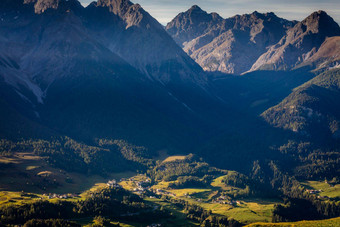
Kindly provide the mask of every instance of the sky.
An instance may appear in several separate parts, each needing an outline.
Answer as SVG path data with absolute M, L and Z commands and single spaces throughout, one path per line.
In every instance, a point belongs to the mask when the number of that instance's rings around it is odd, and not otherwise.
M 193 5 L 197 5 L 207 12 L 215 12 L 225 18 L 231 17 L 237 14 L 253 13 L 255 10 L 261 13 L 269 12 L 273 12 L 278 16 L 286 19 L 302 21 L 302 20 L 313 12 L 319 10 L 324 10 L 340 25 L 340 0 L 195 0 L 132 0 L 133 3 L 138 3 L 155 18 L 162 24 L 165 25 L 173 19 L 176 15 L 189 9 Z M 85 6 L 94 0 L 79 0 Z

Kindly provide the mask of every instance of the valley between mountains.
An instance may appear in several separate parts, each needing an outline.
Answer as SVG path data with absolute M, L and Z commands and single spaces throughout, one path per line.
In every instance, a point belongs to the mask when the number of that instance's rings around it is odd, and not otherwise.
M 0 6 L 0 226 L 229 226 L 340 226 L 340 26 L 324 11 L 315 11 L 301 21 L 289 21 L 270 12 L 264 13 L 256 12 L 224 18 L 216 13 L 209 13 L 196 5 L 178 15 L 164 27 L 140 5 L 126 0 L 98 0 L 85 7 L 77 0 L 1 0 Z

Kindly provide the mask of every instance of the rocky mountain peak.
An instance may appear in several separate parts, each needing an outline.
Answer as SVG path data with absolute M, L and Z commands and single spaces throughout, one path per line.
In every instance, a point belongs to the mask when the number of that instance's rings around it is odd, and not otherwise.
M 198 5 L 194 5 L 186 12 L 195 13 L 203 13 L 201 12 L 206 13 L 206 12 L 201 9 Z
M 199 11 L 203 11 L 198 5 L 194 5 L 187 11 L 195 11 L 195 10 Z
M 141 5 L 137 4 L 134 4 L 128 0 L 98 0 L 97 5 L 94 7 L 102 8 L 106 8 L 110 11 L 109 12 L 114 14 L 121 18 L 124 22 L 127 29 L 128 28 L 133 26 L 137 26 L 147 28 L 153 27 L 159 29 L 164 30 L 162 26 L 148 13 L 143 9 Z M 90 8 L 95 6 L 90 6 L 92 7 L 87 7 Z
M 51 9 L 65 11 L 77 11 L 83 8 L 79 1 L 77 0 L 24 0 L 24 4 L 31 5 L 29 4 L 33 4 L 34 6 L 34 10 L 36 14 L 40 14 L 45 12 L 46 10 Z
M 257 11 L 252 12 L 254 13 L 248 14 L 236 15 L 232 17 L 226 19 L 225 21 L 228 21 L 231 26 L 238 27 L 242 26 L 253 27 L 260 24 L 264 26 L 271 26 L 270 31 L 284 28 L 285 31 L 288 28 L 292 28 L 296 23 L 297 25 L 297 21 L 290 21 L 283 18 L 278 17 L 275 13 L 271 12 L 261 13 Z
M 278 42 L 286 33 L 287 29 L 292 27 L 297 23 L 277 17 L 274 13 L 262 13 L 255 11 L 250 14 L 237 15 L 226 19 L 224 19 L 216 13 L 209 14 L 196 5 L 185 12 L 178 14 L 166 27 L 167 31 L 180 46 L 204 69 L 210 71 L 220 71 L 238 74 L 247 71 L 262 53 L 266 51 L 268 47 Z
M 161 84 L 167 84 L 171 81 L 180 80 L 185 80 L 193 83 L 199 76 L 201 69 L 180 47 L 178 47 L 171 37 L 167 34 L 162 25 L 138 4 L 134 4 L 127 0 L 98 0 L 97 4 L 88 6 L 85 11 L 89 18 L 85 23 L 93 29 L 101 33 L 94 33 L 95 40 L 101 40 L 111 51 L 116 53 L 122 58 L 150 79 L 163 82 Z
M 261 15 L 263 15 L 257 11 L 253 11 L 255 12 L 251 13 L 251 15 L 258 17 Z
M 270 19 L 275 20 L 279 19 L 283 21 L 284 22 L 285 22 L 289 23 L 290 21 L 280 18 L 273 12 L 259 13 L 261 12 L 255 11 L 250 15 L 254 17 L 253 18 L 261 19 L 270 20 Z
M 194 19 L 191 17 L 196 17 L 197 21 L 191 21 L 194 22 L 200 22 L 208 20 L 211 20 L 212 18 L 213 17 L 222 19 L 217 13 L 213 13 L 209 14 L 198 6 L 197 5 L 193 5 L 190 9 L 177 15 L 172 21 L 179 20 L 187 20 Z M 195 16 L 204 16 L 200 18 Z M 171 24 L 171 23 L 172 22 L 168 23 Z
M 270 48 L 267 52 L 262 55 L 252 67 L 252 70 L 265 69 L 291 69 L 307 60 L 314 55 L 326 38 L 340 35 L 340 29 L 338 24 L 325 12 L 321 10 L 313 13 L 303 20 L 287 31 L 286 35 L 275 45 Z
M 32 4 L 34 5 L 35 13 L 40 14 L 47 10 L 48 9 L 57 9 L 61 0 L 24 0 L 24 4 Z
M 265 15 L 270 16 L 275 16 L 276 18 L 276 14 L 273 12 L 269 12 L 265 13 Z
M 125 15 L 131 6 L 135 5 L 134 4 L 128 0 L 98 0 L 97 5 L 97 6 L 104 7 L 108 7 L 110 11 L 111 12 L 117 15 L 121 16 Z
M 321 19 L 322 18 L 330 18 L 330 17 L 325 11 L 321 10 L 317 11 L 316 11 L 311 14 L 306 18 L 302 21 L 304 22 L 309 21 L 317 21 Z
M 280 20 L 285 23 L 289 23 L 290 21 L 277 17 L 273 12 L 265 13 L 261 13 L 257 11 L 252 12 L 254 13 L 249 14 L 237 15 L 226 20 L 234 19 L 236 20 L 235 23 L 237 23 L 243 21 L 243 23 L 252 23 L 255 21 L 261 22 L 258 20 L 267 21 L 276 21 Z
M 212 12 L 211 15 L 214 20 L 218 19 L 222 19 L 220 15 L 218 13 L 214 12 Z
M 327 33 L 335 33 L 332 35 L 338 35 L 340 30 L 339 26 L 333 19 L 333 18 L 328 15 L 325 11 L 320 10 L 315 12 L 314 12 L 300 23 L 304 25 L 308 28 L 306 29 L 310 31 L 313 33 L 320 33 L 318 32 Z
M 312 45 L 318 48 L 325 39 L 327 37 L 335 36 L 340 35 L 340 28 L 338 24 L 325 12 L 320 10 L 313 13 L 306 18 L 302 21 L 298 23 L 292 28 L 288 31 L 286 36 L 281 42 L 285 41 L 285 44 L 292 43 L 290 44 L 299 43 L 304 38 L 302 37 L 310 36 L 315 33 L 313 41 L 317 42 Z
M 213 13 L 209 14 L 198 6 L 195 5 L 185 12 L 178 14 L 172 21 L 167 24 L 166 29 L 169 33 L 179 45 L 183 45 L 184 42 L 187 42 L 205 33 L 213 27 L 220 23 L 224 19 L 217 14 L 218 13 Z

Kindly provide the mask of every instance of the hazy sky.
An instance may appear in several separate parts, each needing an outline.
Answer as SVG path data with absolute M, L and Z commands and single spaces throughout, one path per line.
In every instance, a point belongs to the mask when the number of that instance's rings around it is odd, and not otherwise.
M 319 10 L 323 10 L 333 17 L 336 22 L 340 24 L 340 0 L 195 0 L 132 0 L 133 3 L 139 3 L 147 11 L 161 23 L 165 25 L 165 24 L 173 19 L 178 13 L 183 12 L 190 8 L 193 5 L 199 5 L 204 10 L 208 12 L 216 12 L 225 18 L 240 14 L 250 13 L 256 10 L 261 13 L 268 12 L 273 12 L 280 17 L 292 20 L 301 20 L 303 19 L 313 12 Z M 85 6 L 93 0 L 80 0 L 84 6 Z

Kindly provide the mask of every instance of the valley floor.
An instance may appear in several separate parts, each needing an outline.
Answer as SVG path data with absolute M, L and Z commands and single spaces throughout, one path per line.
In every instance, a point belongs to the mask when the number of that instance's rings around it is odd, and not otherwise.
M 273 211 L 276 204 L 284 204 L 280 198 L 252 197 L 241 195 L 247 189 L 228 185 L 224 181 L 225 177 L 236 172 L 232 171 L 225 171 L 226 175 L 216 175 L 206 187 L 194 187 L 172 188 L 171 185 L 178 183 L 177 179 L 173 181 L 160 180 L 152 182 L 151 178 L 146 174 L 140 174 L 129 172 L 114 174 L 105 177 L 93 175 L 85 175 L 65 172 L 59 169 L 50 167 L 44 158 L 37 156 L 32 153 L 16 153 L 12 155 L 0 157 L 0 163 L 10 165 L 12 168 L 2 168 L 0 178 L 1 185 L 0 200 L 0 207 L 9 206 L 20 206 L 41 201 L 48 201 L 52 203 L 57 203 L 61 201 L 78 202 L 92 197 L 94 193 L 106 188 L 122 188 L 138 196 L 154 210 L 162 210 L 170 214 L 171 218 L 160 219 L 157 224 L 163 224 L 167 226 L 192 226 L 199 225 L 199 222 L 187 218 L 188 211 L 184 209 L 183 204 L 200 207 L 218 217 L 226 216 L 239 222 L 253 227 L 258 226 L 340 226 L 340 218 L 318 221 L 306 221 L 290 223 L 271 223 Z M 308 193 L 318 194 L 321 199 L 332 198 L 337 200 L 340 196 L 340 185 L 330 185 L 326 182 L 309 181 L 300 183 Z M 93 222 L 94 218 L 81 218 L 72 220 L 82 225 L 89 225 Z M 179 160 L 185 160 L 186 156 L 172 156 L 165 159 L 162 163 L 175 162 Z M 120 220 L 120 226 L 140 226 L 140 224 L 127 221 L 123 224 Z M 123 214 L 131 217 L 140 215 L 140 212 Z M 112 225 L 119 222 L 111 222 Z

